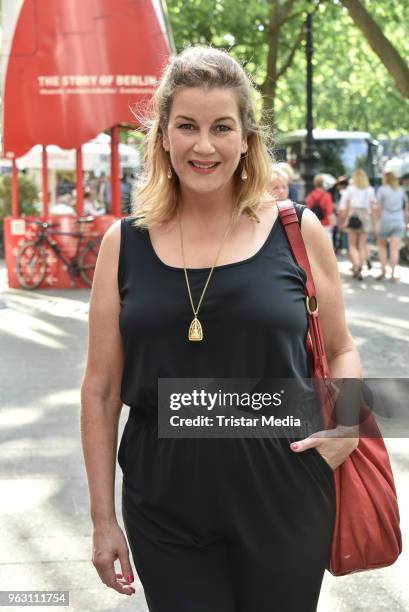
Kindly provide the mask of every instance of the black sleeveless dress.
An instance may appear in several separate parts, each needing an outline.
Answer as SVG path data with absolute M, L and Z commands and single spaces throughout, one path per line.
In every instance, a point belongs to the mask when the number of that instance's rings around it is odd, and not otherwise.
M 254 256 L 238 262 L 215 267 L 198 315 L 205 329 L 203 342 L 191 342 L 186 338 L 192 315 L 183 269 L 170 266 L 161 261 L 152 247 L 148 231 L 132 226 L 133 218 L 122 218 L 118 279 L 121 307 L 119 322 L 125 356 L 120 398 L 130 409 L 117 456 L 123 472 L 122 509 L 125 527 L 136 570 L 143 586 L 150 612 L 312 612 L 316 610 L 322 579 L 329 555 L 335 509 L 333 470 L 315 449 L 294 454 L 287 439 L 255 438 L 188 439 L 158 438 L 157 422 L 158 400 L 157 378 L 215 377 L 220 378 L 309 378 L 306 350 L 307 319 L 304 289 L 305 273 L 294 261 L 279 217 L 274 223 L 264 244 Z M 210 269 L 188 269 L 193 302 L 196 306 Z M 304 207 L 295 205 L 300 223 Z

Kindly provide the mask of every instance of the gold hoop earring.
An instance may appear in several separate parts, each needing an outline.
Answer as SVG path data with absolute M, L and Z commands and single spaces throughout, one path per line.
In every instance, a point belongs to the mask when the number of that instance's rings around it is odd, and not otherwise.
M 246 171 L 245 164 L 243 164 L 243 166 L 241 174 L 241 179 L 242 181 L 246 181 L 248 178 L 247 172 Z
M 168 167 L 167 176 L 167 177 L 169 180 L 172 179 L 173 174 L 172 171 L 170 164 Z

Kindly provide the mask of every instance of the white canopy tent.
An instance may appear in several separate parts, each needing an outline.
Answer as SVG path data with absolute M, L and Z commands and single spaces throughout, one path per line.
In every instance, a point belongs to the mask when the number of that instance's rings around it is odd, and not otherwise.
M 83 161 L 83 167 L 84 171 L 92 171 L 97 175 L 106 174 L 110 174 L 111 139 L 109 135 L 101 133 L 94 139 L 86 143 L 82 147 Z M 66 150 L 54 145 L 47 145 L 47 152 L 48 170 L 65 170 L 70 171 L 75 169 L 75 150 Z M 17 159 L 17 165 L 19 169 L 28 169 L 41 170 L 42 166 L 42 145 L 36 145 L 25 155 Z M 139 152 L 131 146 L 120 143 L 119 148 L 120 161 L 122 169 L 138 169 L 140 162 Z
M 109 176 L 111 172 L 111 137 L 107 134 L 101 133 L 94 139 L 82 145 L 82 167 L 85 172 L 93 172 L 94 176 L 98 178 L 103 174 Z M 75 150 L 63 149 L 55 145 L 47 145 L 48 186 L 50 197 L 50 203 L 54 204 L 56 200 L 58 178 L 57 173 L 66 171 L 75 174 L 76 158 Z M 42 169 L 43 165 L 42 150 L 42 145 L 36 145 L 26 154 L 16 160 L 18 169 L 26 171 L 36 184 L 40 192 L 42 188 Z M 140 165 L 140 155 L 138 150 L 127 144 L 119 143 L 120 169 L 138 173 Z M 11 171 L 11 161 L 6 159 L 0 159 L 0 173 Z

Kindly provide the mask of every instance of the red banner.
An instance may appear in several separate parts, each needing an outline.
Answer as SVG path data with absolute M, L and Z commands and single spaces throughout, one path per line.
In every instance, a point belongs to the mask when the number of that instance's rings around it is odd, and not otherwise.
M 15 13 L 15 21 L 10 17 L 6 23 L 13 31 L 5 34 L 10 43 L 6 59 L 3 93 L 4 100 L 3 153 L 5 157 L 19 157 L 37 144 L 56 144 L 63 148 L 77 148 L 103 130 L 120 123 L 131 123 L 135 120 L 129 106 L 135 103 L 142 103 L 154 93 L 158 78 L 170 52 L 170 41 L 160 0 L 27 0 L 22 0 L 20 10 L 16 10 L 16 0 L 3 0 L 3 20 L 9 4 L 10 14 Z

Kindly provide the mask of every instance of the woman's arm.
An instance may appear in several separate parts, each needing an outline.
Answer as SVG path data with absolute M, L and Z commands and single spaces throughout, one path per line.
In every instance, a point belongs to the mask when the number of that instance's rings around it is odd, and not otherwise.
M 321 225 L 308 210 L 304 210 L 301 229 L 310 263 L 319 304 L 320 319 L 323 331 L 326 351 L 332 378 L 362 378 L 362 371 L 358 353 L 346 323 L 344 302 L 341 282 L 336 257 L 326 235 L 322 230 Z
M 340 231 L 344 231 L 345 227 L 346 220 L 347 214 L 347 190 L 343 191 L 345 192 L 342 192 L 340 200 L 338 206 L 337 215 L 338 213 L 338 226 L 340 230 Z
M 118 322 L 120 306 L 118 291 L 117 274 L 120 239 L 120 221 L 116 221 L 107 231 L 102 241 L 95 270 L 89 309 L 89 327 L 87 360 L 81 388 L 81 438 L 89 488 L 91 516 L 94 527 L 94 539 L 93 562 L 103 582 L 121 593 L 131 595 L 132 587 L 127 587 L 115 577 L 114 560 L 119 557 L 123 576 L 131 576 L 132 572 L 129 560 L 128 548 L 124 536 L 117 523 L 115 514 L 114 493 L 118 422 L 122 406 L 120 391 L 123 364 L 123 351 Z
M 369 208 L 371 219 L 373 230 L 376 235 L 378 232 L 378 224 L 380 217 L 380 213 L 381 199 L 382 195 L 378 193 L 377 197 L 373 188 L 371 189 Z
M 342 230 L 346 229 L 346 228 L 349 218 L 352 205 L 352 199 L 350 195 L 350 194 L 349 190 L 345 198 L 345 208 L 342 221 Z
M 381 211 L 380 206 L 377 200 L 373 200 L 372 202 L 371 200 L 371 218 L 373 230 L 374 234 L 377 235 L 379 231 L 379 224 Z
M 335 255 L 326 235 L 318 219 L 307 209 L 303 212 L 301 229 L 310 263 L 319 304 L 320 319 L 324 336 L 325 346 L 331 377 L 335 379 L 351 378 L 358 379 L 362 378 L 362 370 L 359 355 L 346 323 L 344 303 L 341 281 Z M 344 438 L 340 440 L 334 438 L 326 440 L 312 437 L 300 442 L 298 450 L 304 450 L 311 447 L 317 447 L 334 469 L 356 448 L 358 441 L 356 437 Z

